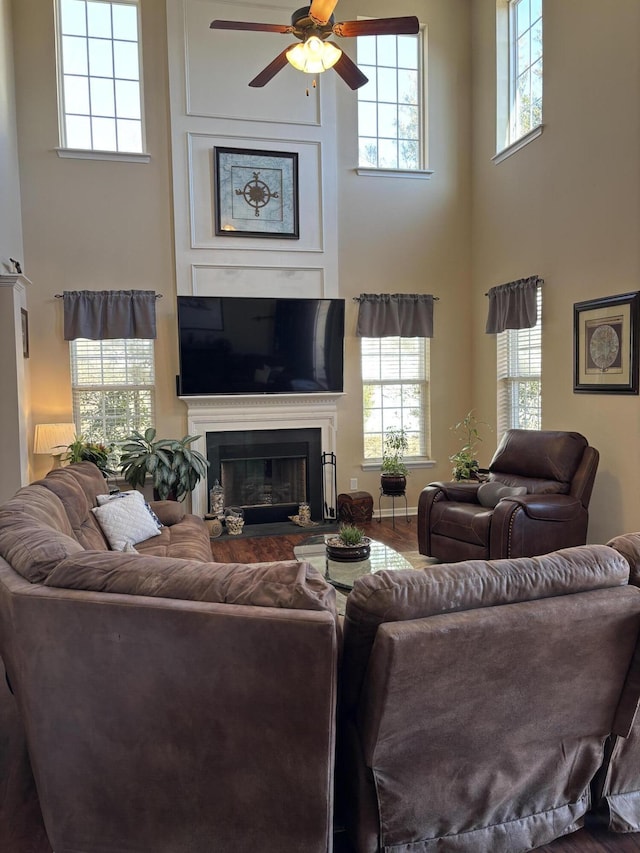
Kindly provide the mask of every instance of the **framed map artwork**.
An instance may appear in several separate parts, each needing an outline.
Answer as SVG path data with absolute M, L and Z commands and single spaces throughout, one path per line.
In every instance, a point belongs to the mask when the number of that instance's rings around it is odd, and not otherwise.
M 235 237 L 253 237 L 299 239 L 298 184 L 298 153 L 214 147 L 215 232 L 216 236 Z
M 639 354 L 638 328 L 640 312 L 640 292 L 632 292 L 574 304 L 574 393 L 638 394 Z

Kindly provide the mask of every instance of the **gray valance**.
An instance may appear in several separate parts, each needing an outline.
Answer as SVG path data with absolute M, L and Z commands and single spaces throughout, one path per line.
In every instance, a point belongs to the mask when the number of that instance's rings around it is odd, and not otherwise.
M 156 295 L 154 291 L 123 290 L 119 291 L 85 291 L 63 291 L 64 317 L 64 340 L 83 338 L 95 340 L 130 338 L 145 339 L 156 339 Z
M 425 294 L 362 294 L 358 297 L 359 307 L 356 336 L 361 337 L 433 337 L 433 310 L 434 296 Z
M 521 279 L 491 288 L 488 293 L 489 301 L 489 309 L 485 333 L 494 334 L 509 329 L 522 329 L 534 327 L 537 323 L 537 288 L 544 282 L 537 275 L 525 279 Z

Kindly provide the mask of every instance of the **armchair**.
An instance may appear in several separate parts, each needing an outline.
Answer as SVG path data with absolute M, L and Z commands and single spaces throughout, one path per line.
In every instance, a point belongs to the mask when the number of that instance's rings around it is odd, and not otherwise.
M 425 487 L 420 495 L 418 509 L 418 552 L 446 562 L 474 559 L 494 559 L 541 555 L 563 548 L 586 544 L 588 508 L 599 459 L 599 451 L 589 446 L 585 437 L 575 432 L 524 430 L 513 429 L 505 433 L 489 466 L 489 485 L 469 482 L 434 482 Z

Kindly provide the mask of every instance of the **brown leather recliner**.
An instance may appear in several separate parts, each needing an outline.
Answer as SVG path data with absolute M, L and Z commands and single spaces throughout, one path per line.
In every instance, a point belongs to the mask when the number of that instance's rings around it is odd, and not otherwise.
M 489 466 L 489 485 L 466 482 L 433 482 L 423 489 L 418 504 L 418 541 L 420 553 L 448 562 L 475 559 L 493 559 L 540 555 L 562 548 L 586 544 L 588 508 L 600 454 L 578 432 L 522 430 L 513 429 L 505 433 Z M 526 493 L 502 495 L 498 493 L 526 489 Z

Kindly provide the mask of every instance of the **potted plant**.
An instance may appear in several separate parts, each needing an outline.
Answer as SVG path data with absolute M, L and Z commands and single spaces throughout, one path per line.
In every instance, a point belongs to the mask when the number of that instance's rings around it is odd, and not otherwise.
M 405 428 L 388 428 L 385 433 L 381 471 L 381 487 L 384 495 L 403 495 L 406 489 L 406 478 L 409 471 L 403 460 L 409 445 Z
M 143 433 L 135 431 L 122 442 L 122 455 L 120 461 L 120 470 L 125 480 L 134 488 L 143 487 L 147 474 L 151 476 L 154 492 L 154 499 L 165 500 L 169 499 L 184 500 L 206 474 L 209 461 L 201 454 L 189 446 L 201 436 L 186 436 L 180 440 L 172 439 L 156 439 L 156 429 L 150 428 Z
M 105 479 L 115 474 L 116 470 L 111 468 L 112 456 L 114 449 L 113 443 L 108 446 L 101 443 L 93 442 L 85 440 L 82 435 L 76 435 L 73 442 L 68 446 L 64 461 L 70 463 L 75 463 L 83 461 L 89 461 L 95 464 L 99 468 Z
M 462 444 L 461 449 L 448 458 L 453 464 L 452 475 L 454 480 L 478 480 L 479 463 L 477 459 L 477 443 L 482 440 L 479 434 L 478 426 L 483 423 L 476 418 L 474 410 L 470 410 L 465 417 L 451 428 L 458 436 Z
M 363 531 L 355 525 L 344 524 L 340 526 L 337 536 L 328 538 L 326 542 L 326 550 L 328 558 L 336 561 L 357 561 L 367 559 L 370 554 L 370 549 L 371 541 L 369 537 L 365 536 Z

